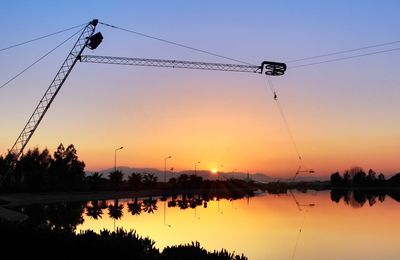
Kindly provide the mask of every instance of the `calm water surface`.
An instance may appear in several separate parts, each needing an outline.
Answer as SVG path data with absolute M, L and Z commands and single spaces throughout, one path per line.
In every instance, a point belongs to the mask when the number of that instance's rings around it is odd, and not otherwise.
M 400 203 L 389 196 L 371 196 L 361 195 L 340 197 L 340 195 L 331 196 L 330 191 L 307 193 L 294 192 L 282 195 L 261 194 L 253 197 L 234 200 L 210 198 L 205 204 L 204 200 L 178 197 L 174 199 L 168 198 L 164 201 L 160 198 L 143 198 L 81 203 L 76 213 L 81 218 L 72 225 L 77 232 L 90 229 L 98 232 L 103 229 L 113 230 L 116 228 L 135 229 L 140 236 L 148 236 L 156 242 L 156 246 L 161 249 L 166 246 L 199 241 L 203 247 L 209 250 L 224 248 L 239 254 L 243 253 L 251 259 L 396 259 L 400 259 L 398 248 L 400 229 L 396 218 L 400 216 Z

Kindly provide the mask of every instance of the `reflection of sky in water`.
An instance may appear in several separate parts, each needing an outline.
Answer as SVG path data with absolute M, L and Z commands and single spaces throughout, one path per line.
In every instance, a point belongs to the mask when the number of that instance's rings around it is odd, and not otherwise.
M 157 209 L 150 213 L 142 212 L 138 215 L 132 215 L 127 204 L 135 200 L 119 200 L 119 204 L 123 204 L 123 216 L 115 221 L 109 217 L 109 210 L 105 209 L 101 218 L 94 219 L 84 214 L 84 223 L 77 227 L 77 231 L 89 229 L 99 231 L 104 228 L 112 230 L 116 227 L 135 230 L 142 236 L 147 236 L 156 241 L 156 246 L 162 248 L 169 245 L 199 241 L 201 245 L 210 250 L 223 248 L 238 253 L 243 253 L 251 259 L 292 259 L 294 254 L 294 259 L 396 259 L 397 238 L 400 228 L 395 221 L 400 212 L 399 204 L 387 196 L 382 204 L 377 197 L 372 198 L 362 206 L 350 196 L 348 205 L 342 197 L 339 203 L 331 201 L 329 192 L 308 193 L 306 194 L 294 192 L 294 197 L 290 195 L 263 195 L 256 197 L 252 197 L 249 201 L 245 198 L 231 201 L 225 199 L 208 201 L 206 209 L 203 204 L 194 209 L 189 207 L 183 210 L 178 207 L 167 207 L 172 205 L 170 197 L 166 202 L 159 200 L 156 205 Z M 116 201 L 107 201 L 107 205 L 113 205 Z M 369 202 L 375 202 L 372 207 Z M 306 205 L 316 204 L 312 207 Z

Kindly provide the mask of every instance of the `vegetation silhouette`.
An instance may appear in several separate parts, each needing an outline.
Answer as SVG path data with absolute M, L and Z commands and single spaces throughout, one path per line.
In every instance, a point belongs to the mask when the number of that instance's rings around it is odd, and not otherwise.
M 244 260 L 248 259 L 243 255 L 237 255 L 230 253 L 223 249 L 219 251 L 209 252 L 202 248 L 198 242 L 192 244 L 168 247 L 161 251 L 154 246 L 155 242 L 148 238 L 141 237 L 134 231 L 125 231 L 119 228 L 114 232 L 103 230 L 98 234 L 90 230 L 85 232 L 75 233 L 68 230 L 57 229 L 53 230 L 47 227 L 40 227 L 32 225 L 28 223 L 19 223 L 7 222 L 0 220 L 0 238 L 2 242 L 2 248 L 3 254 L 9 255 L 17 259 L 28 258 L 46 259 L 137 259 L 151 259 L 155 260 L 172 259 L 201 259 Z M 21 244 L 25 250 L 16 250 L 16 248 L 20 249 Z
M 359 208 L 364 206 L 368 202 L 369 207 L 375 205 L 378 201 L 382 203 L 387 195 L 400 203 L 400 192 L 397 188 L 400 184 L 400 173 L 395 175 L 388 179 L 381 173 L 379 175 L 371 169 L 367 173 L 360 167 L 356 166 L 344 171 L 343 176 L 338 172 L 333 173 L 330 178 L 332 187 L 331 192 L 331 200 L 338 203 L 343 199 L 344 203 L 354 208 Z
M 143 202 L 140 201 L 139 202 L 137 197 L 136 196 L 133 203 L 128 203 L 128 211 L 133 215 L 140 215 L 142 211 L 143 206 Z
M 370 168 L 367 175 L 361 167 L 356 166 L 344 171 L 343 178 L 339 172 L 333 173 L 330 178 L 331 183 L 332 187 L 383 187 L 389 184 L 386 180 L 385 176 L 382 173 L 378 174 Z
M 158 208 L 157 204 L 157 200 L 152 198 L 153 197 L 149 197 L 148 199 L 143 200 L 142 205 L 142 211 L 148 213 L 154 213 Z
M 99 201 L 95 200 L 97 201 L 92 201 L 86 205 L 86 215 L 94 219 L 102 218 L 103 212 L 104 209 L 107 208 L 106 202 L 104 201 Z
M 258 189 L 264 189 L 263 185 L 250 181 L 233 179 L 210 181 L 212 180 L 204 180 L 201 176 L 184 174 L 170 179 L 168 183 L 158 182 L 157 176 L 152 173 L 145 173 L 132 172 L 125 181 L 123 173 L 119 170 L 112 171 L 106 176 L 97 172 L 88 174 L 84 171 L 85 163 L 79 160 L 76 148 L 71 144 L 66 147 L 61 142 L 52 156 L 47 148 L 41 151 L 37 148 L 35 148 L 22 155 L 15 167 L 11 167 L 10 161 L 13 155 L 8 155 L 5 157 L 0 156 L 0 178 L 4 178 L 10 170 L 12 172 L 10 181 L 6 182 L 6 186 L 1 187 L 0 192 L 38 192 L 73 191 L 137 191 L 141 190 L 156 191 L 164 191 L 168 193 L 193 191 L 214 189 L 218 193 L 228 193 L 234 197 L 237 192 L 239 194 Z
M 115 220 L 121 219 L 123 215 L 123 208 L 124 208 L 123 204 L 120 204 L 118 200 L 119 199 L 115 199 L 113 204 L 108 205 L 108 213 L 109 217 Z
M 0 240 L 7 240 L 5 246 L 23 243 L 24 249 L 12 254 L 16 258 L 28 257 L 24 252 L 29 252 L 29 257 L 40 256 L 40 259 L 52 259 L 61 257 L 63 259 L 112 259 L 116 258 L 139 259 L 214 259 L 241 260 L 248 259 L 243 255 L 236 255 L 225 250 L 209 252 L 202 248 L 198 242 L 182 245 L 170 246 L 161 251 L 154 247 L 154 242 L 148 238 L 141 238 L 133 231 L 128 232 L 118 228 L 111 232 L 103 229 L 98 235 L 92 231 L 87 231 L 76 233 L 76 227 L 84 222 L 83 214 L 96 219 L 101 218 L 106 209 L 110 218 L 117 219 L 123 218 L 122 211 L 124 204 L 116 200 L 108 204 L 104 201 L 91 201 L 86 203 L 80 202 L 51 204 L 47 205 L 32 205 L 18 209 L 29 216 L 28 220 L 22 223 L 11 223 L 0 220 Z M 157 199 L 150 197 L 142 200 L 134 198 L 132 202 L 128 202 L 128 209 L 131 213 L 138 212 L 145 212 L 150 214 L 157 210 Z M 184 195 L 178 196 L 174 199 L 185 201 L 192 207 L 199 206 L 204 201 L 199 193 L 196 195 Z M 47 250 L 39 250 L 45 245 Z M 7 247 L 2 251 L 7 252 Z

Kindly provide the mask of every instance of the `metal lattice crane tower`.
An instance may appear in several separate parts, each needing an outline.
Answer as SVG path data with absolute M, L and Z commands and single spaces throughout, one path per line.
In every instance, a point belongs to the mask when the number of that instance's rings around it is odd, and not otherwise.
M 57 94 L 67 78 L 76 63 L 86 47 L 94 49 L 100 44 L 102 37 L 100 33 L 94 34 L 96 26 L 99 21 L 95 19 L 88 23 L 84 28 L 81 34 L 59 70 L 37 106 L 28 121 L 12 147 L 8 152 L 14 156 L 14 161 L 18 160 L 27 144 L 43 118 Z

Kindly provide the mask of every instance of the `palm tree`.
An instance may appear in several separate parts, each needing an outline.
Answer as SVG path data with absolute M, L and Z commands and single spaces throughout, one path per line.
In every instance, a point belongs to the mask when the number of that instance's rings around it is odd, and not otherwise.
M 110 204 L 108 207 L 108 214 L 113 220 L 114 218 L 114 233 L 115 231 L 115 220 L 116 220 L 120 219 L 123 215 L 122 208 L 123 210 L 123 204 L 120 204 L 119 206 L 118 199 L 117 199 L 115 200 L 114 201 L 114 205 Z
M 153 200 L 152 197 L 147 198 L 149 199 L 143 200 L 143 211 L 149 213 L 154 213 L 154 211 L 158 209 L 157 204 L 157 200 Z
M 132 173 L 129 177 L 128 182 L 130 187 L 134 189 L 136 189 L 141 185 L 142 181 L 142 175 L 139 173 Z
M 143 184 L 144 184 L 148 187 L 154 187 L 157 181 L 157 177 L 153 174 L 145 174 L 143 177 Z
M 92 218 L 97 220 L 98 218 L 102 218 L 103 210 L 103 204 L 98 201 L 91 201 L 90 205 L 87 205 L 86 208 L 86 215 Z
M 138 201 L 136 196 L 134 203 L 133 201 L 133 203 L 128 203 L 128 211 L 133 215 L 140 215 L 142 210 L 143 203 Z
M 118 199 L 116 199 L 115 201 L 114 199 L 114 204 L 110 204 L 108 207 L 108 214 L 111 218 L 116 219 L 120 219 L 123 215 L 122 208 L 123 210 L 123 204 L 119 204 Z
M 117 170 L 112 172 L 109 174 L 109 180 L 110 184 L 114 186 L 117 190 L 119 187 L 123 182 L 123 175 L 121 171 Z
M 106 179 L 102 176 L 104 175 L 97 172 L 96 172 L 86 178 L 88 183 L 93 186 L 95 187 L 100 185 L 106 182 Z

